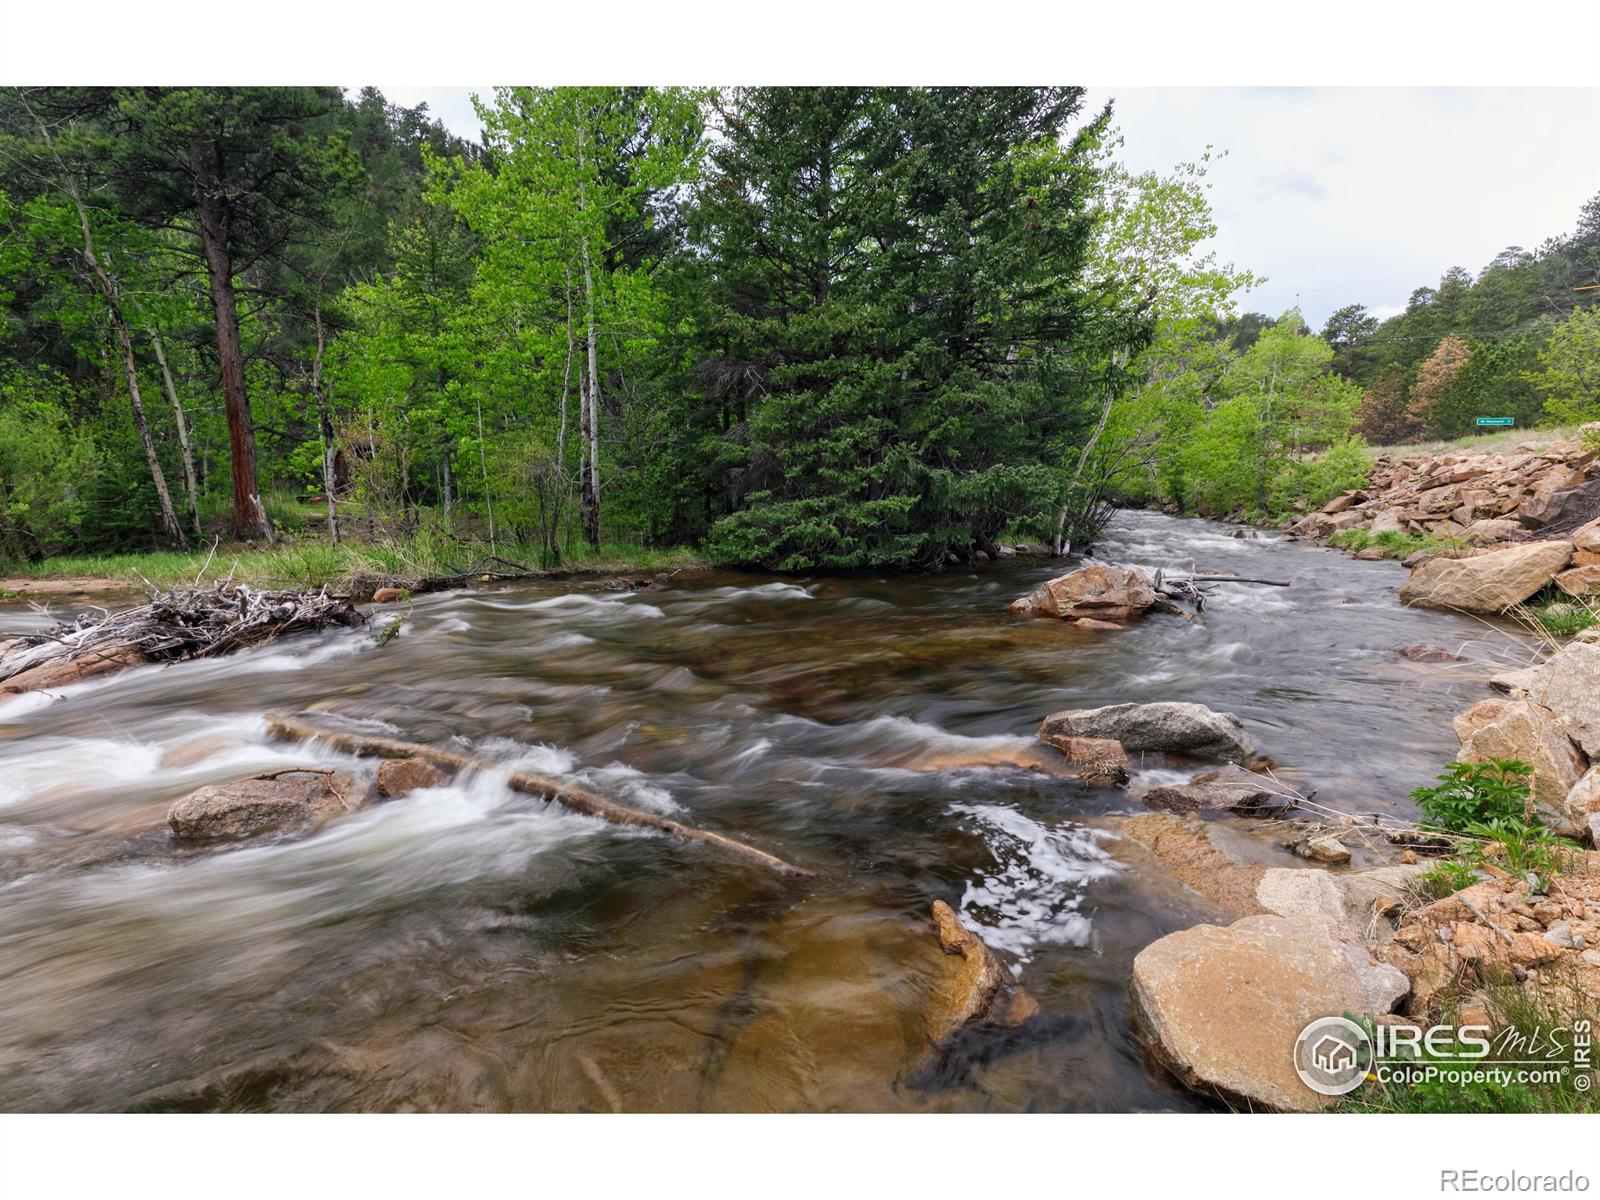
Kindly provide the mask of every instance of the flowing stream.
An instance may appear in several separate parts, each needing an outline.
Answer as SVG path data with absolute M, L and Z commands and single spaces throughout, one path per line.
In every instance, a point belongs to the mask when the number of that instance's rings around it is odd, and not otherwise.
M 399 636 L 384 645 L 345 631 L 0 701 L 0 1108 L 11 1110 L 1186 1110 L 1201 1104 L 1145 1064 L 1129 1025 L 1128 976 L 1138 948 L 1207 915 L 1199 900 L 1131 854 L 1118 815 L 1140 812 L 1137 789 L 1198 768 L 1148 757 L 1132 790 L 1094 788 L 1060 774 L 1032 738 L 1047 712 L 1126 701 L 1191 700 L 1238 713 L 1286 778 L 1342 810 L 1409 812 L 1406 791 L 1428 780 L 1456 749 L 1449 719 L 1481 696 L 1489 669 L 1529 658 L 1515 633 L 1462 617 L 1403 609 L 1394 597 L 1405 570 L 1205 522 L 1126 512 L 1097 550 L 1109 562 L 1293 580 L 1290 589 L 1223 584 L 1195 622 L 1155 614 L 1123 632 L 1091 631 L 1009 615 L 1006 604 L 1064 567 L 1000 565 L 927 577 L 833 579 L 696 574 L 661 592 L 608 593 L 595 581 L 558 581 L 420 596 Z M 374 806 L 304 837 L 199 851 L 172 844 L 165 808 L 192 788 L 290 764 L 335 766 L 370 781 L 375 764 L 264 737 L 269 711 L 480 752 L 500 763 L 562 776 L 633 805 L 731 834 L 815 870 L 815 880 L 784 880 L 710 850 L 604 824 L 509 791 L 493 772 Z M 936 897 L 957 906 L 1041 1005 L 1017 1030 L 972 1029 L 934 1048 L 922 1015 L 946 969 L 926 915 Z M 1463 651 L 1467 663 L 1410 663 L 1395 648 L 1423 640 Z M 0 637 L 45 623 L 27 608 L 0 608 Z M 1259 853 L 1294 862 L 1264 834 Z

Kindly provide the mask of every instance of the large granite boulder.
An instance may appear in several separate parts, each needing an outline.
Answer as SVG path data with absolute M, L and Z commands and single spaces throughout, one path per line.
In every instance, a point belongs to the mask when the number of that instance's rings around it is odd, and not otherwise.
M 1566 567 L 1573 553 L 1573 543 L 1559 540 L 1527 543 L 1460 559 L 1433 558 L 1419 565 L 1400 589 L 1400 599 L 1407 604 L 1490 615 L 1497 614 L 1535 595 Z
M 1253 1108 L 1283 1111 L 1316 1111 L 1334 1103 L 1306 1086 L 1296 1072 L 1292 1053 L 1299 1034 L 1314 1019 L 1351 1013 L 1388 1014 L 1409 989 L 1404 973 L 1378 961 L 1334 921 L 1306 911 L 1289 916 L 1270 915 L 1246 917 L 1226 927 L 1200 925 L 1165 936 L 1138 953 L 1132 970 L 1136 1010 L 1155 1056 L 1188 1086 Z
M 1142 614 L 1154 604 L 1156 598 L 1151 579 L 1141 570 L 1104 564 L 1089 564 L 1045 583 L 1011 605 L 1012 611 L 1029 615 L 1053 617 L 1070 620 L 1085 619 L 1109 622 L 1121 622 Z
M 1563 647 L 1540 667 L 1528 689 L 1530 700 L 1553 713 L 1561 726 L 1592 760 L 1600 760 L 1600 645 L 1574 641 Z
M 1110 738 L 1118 741 L 1128 750 L 1162 751 L 1234 762 L 1244 761 L 1254 750 L 1239 718 L 1233 714 L 1216 712 L 1201 704 L 1185 702 L 1157 702 L 1144 704 L 1126 703 L 1092 709 L 1066 710 L 1046 717 L 1040 728 L 1040 740 L 1053 744 L 1053 739 L 1065 737 Z
M 1452 725 L 1461 745 L 1456 758 L 1465 763 L 1484 763 L 1494 759 L 1518 760 L 1533 767 L 1531 792 L 1535 800 L 1550 814 L 1562 814 L 1567 795 L 1586 770 L 1586 761 L 1552 711 L 1529 699 L 1485 699 L 1455 718 Z

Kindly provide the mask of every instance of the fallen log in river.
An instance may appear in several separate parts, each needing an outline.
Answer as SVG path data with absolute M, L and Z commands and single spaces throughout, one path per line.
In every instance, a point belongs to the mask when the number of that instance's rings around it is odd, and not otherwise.
M 678 838 L 706 843 L 779 873 L 810 877 L 812 872 L 735 839 L 620 804 L 605 797 L 533 772 L 513 771 L 506 782 L 512 789 L 560 804 L 576 812 L 625 826 L 647 828 Z M 273 736 L 292 741 L 317 740 L 335 750 L 363 757 L 418 758 L 452 771 L 495 769 L 495 763 L 466 754 L 418 743 L 322 728 L 293 718 L 268 717 L 268 729 Z

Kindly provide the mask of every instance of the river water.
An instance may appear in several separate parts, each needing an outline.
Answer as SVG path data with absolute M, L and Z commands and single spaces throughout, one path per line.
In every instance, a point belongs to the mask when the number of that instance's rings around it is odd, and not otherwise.
M 1032 743 L 1039 719 L 1058 708 L 1186 699 L 1238 713 L 1286 778 L 1345 811 L 1409 811 L 1405 795 L 1452 757 L 1451 717 L 1482 696 L 1489 665 L 1528 657 L 1514 633 L 1461 617 L 1402 609 L 1394 597 L 1405 570 L 1205 522 L 1126 512 L 1097 550 L 1109 562 L 1293 580 L 1289 589 L 1222 584 L 1198 621 L 1155 615 L 1122 632 L 1090 631 L 1009 615 L 1006 605 L 1063 566 L 1002 565 L 921 578 L 781 578 L 710 573 L 638 595 L 560 581 L 421 596 L 393 641 L 342 631 L 0 702 L 0 1108 L 12 1110 L 1186 1110 L 1201 1104 L 1144 1063 L 1130 1028 L 1127 981 L 1138 948 L 1207 914 L 1203 903 L 1131 853 L 1118 816 L 1142 811 L 1136 797 L 1063 777 Z M 269 711 L 480 752 L 500 763 L 562 776 L 625 802 L 736 836 L 816 871 L 814 880 L 784 880 L 712 850 L 603 824 L 511 792 L 491 773 L 366 809 L 305 838 L 200 852 L 172 845 L 164 809 L 191 788 L 289 764 L 336 766 L 370 780 L 373 763 L 265 739 Z M 926 914 L 937 897 L 959 908 L 1041 1006 L 1018 1030 L 973 1030 L 932 1047 L 922 1016 L 946 969 Z M 1464 652 L 1470 663 L 1414 664 L 1394 649 L 1421 640 Z M 1134 786 L 1178 778 L 1185 765 L 1147 757 Z M 0 608 L 0 635 L 41 625 L 37 613 Z

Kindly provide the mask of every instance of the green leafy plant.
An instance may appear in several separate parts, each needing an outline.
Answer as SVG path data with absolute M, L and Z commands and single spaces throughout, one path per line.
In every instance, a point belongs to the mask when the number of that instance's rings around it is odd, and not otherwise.
M 1471 822 L 1463 831 L 1470 836 L 1482 840 L 1466 848 L 1467 855 L 1481 862 L 1493 857 L 1503 857 L 1506 869 L 1519 876 L 1534 875 L 1537 881 L 1536 891 L 1546 891 L 1549 881 L 1560 869 L 1562 851 L 1572 845 L 1538 824 L 1516 818 L 1504 818 L 1490 821 Z
M 1458 833 L 1479 822 L 1516 821 L 1532 823 L 1530 790 L 1531 766 L 1517 760 L 1493 759 L 1486 763 L 1451 762 L 1437 778 L 1437 786 L 1413 789 L 1411 797 L 1426 818 L 1425 826 Z

